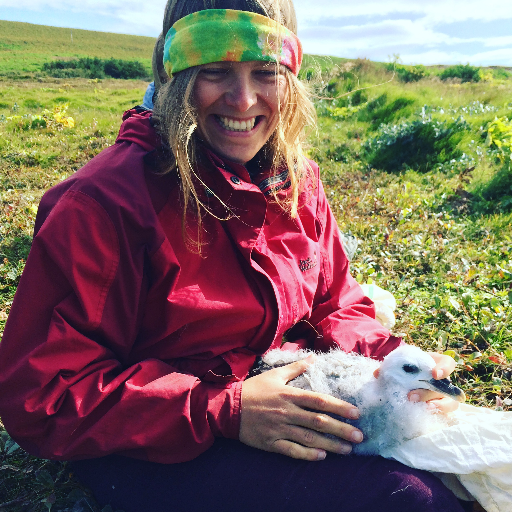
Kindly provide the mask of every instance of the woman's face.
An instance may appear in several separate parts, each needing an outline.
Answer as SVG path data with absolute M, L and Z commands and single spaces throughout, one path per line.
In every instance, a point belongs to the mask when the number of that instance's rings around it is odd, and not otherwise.
M 199 136 L 220 156 L 232 161 L 243 164 L 251 160 L 264 145 L 276 128 L 278 121 L 278 104 L 286 102 L 287 88 L 284 67 L 277 64 L 257 61 L 247 62 L 221 62 L 202 65 L 195 83 L 194 94 L 194 102 L 197 112 Z

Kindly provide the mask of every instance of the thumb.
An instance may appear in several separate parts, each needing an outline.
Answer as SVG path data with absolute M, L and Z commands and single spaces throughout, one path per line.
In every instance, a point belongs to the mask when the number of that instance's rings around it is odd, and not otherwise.
M 287 383 L 302 374 L 306 371 L 309 365 L 313 363 L 315 359 L 315 355 L 311 354 L 305 359 L 294 362 L 281 367 L 274 370 L 283 381 Z

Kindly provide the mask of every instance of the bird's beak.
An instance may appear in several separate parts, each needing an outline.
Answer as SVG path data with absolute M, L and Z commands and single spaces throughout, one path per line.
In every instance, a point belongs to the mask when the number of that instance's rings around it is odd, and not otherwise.
M 441 379 L 437 380 L 433 378 L 427 381 L 425 380 L 420 381 L 425 384 L 425 388 L 439 393 L 460 402 L 464 402 L 466 399 L 465 393 L 459 388 L 453 385 L 449 379 Z

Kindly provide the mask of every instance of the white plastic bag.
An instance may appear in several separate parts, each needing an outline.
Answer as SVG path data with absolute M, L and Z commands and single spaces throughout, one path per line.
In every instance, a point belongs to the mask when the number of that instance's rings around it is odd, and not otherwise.
M 396 322 L 394 311 L 396 308 L 396 301 L 393 295 L 387 291 L 374 284 L 362 284 L 361 287 L 365 296 L 369 297 L 375 304 L 376 318 L 383 326 L 389 330 L 393 328 Z
M 459 498 L 469 500 L 472 496 L 488 512 L 512 512 L 512 412 L 501 412 L 462 404 L 453 414 L 457 424 L 412 439 L 389 449 L 381 455 L 387 458 L 394 459 L 411 467 L 430 471 L 436 474 Z

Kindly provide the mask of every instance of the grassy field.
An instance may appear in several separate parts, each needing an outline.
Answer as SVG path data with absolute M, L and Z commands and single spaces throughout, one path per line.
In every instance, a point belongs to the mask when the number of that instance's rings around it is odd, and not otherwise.
M 402 83 L 392 66 L 360 60 L 308 57 L 303 75 L 310 79 L 319 115 L 318 131 L 311 131 L 309 154 L 320 163 L 328 197 L 342 230 L 358 237 L 360 246 L 351 268 L 359 282 L 373 282 L 395 294 L 398 304 L 395 333 L 424 348 L 448 353 L 459 362 L 453 380 L 464 389 L 472 404 L 512 411 L 512 174 L 510 152 L 512 137 L 512 80 L 506 70 L 481 70 L 479 82 L 440 81 L 438 69 L 430 69 L 418 82 Z M 115 141 L 122 111 L 140 103 L 147 83 L 129 80 L 54 79 L 40 75 L 38 70 L 44 61 L 58 57 L 91 56 L 146 60 L 151 57 L 152 39 L 73 30 L 72 49 L 69 30 L 42 27 L 39 35 L 34 24 L 15 34 L 13 29 L 27 24 L 0 22 L 0 67 L 13 75 L 0 77 L 0 330 L 1 334 L 28 253 L 38 203 L 45 190 L 72 174 L 93 156 Z M 67 465 L 31 458 L 2 431 L 0 438 L 0 511 L 97 510 L 92 499 L 71 476 Z
M 82 57 L 96 57 L 104 59 L 114 58 L 128 60 L 138 60 L 151 70 L 151 60 L 155 39 L 147 37 L 53 27 L 24 23 L 5 21 L 0 20 L 0 76 L 4 76 L 26 78 L 40 75 L 42 66 L 46 62 L 54 60 L 65 60 Z

